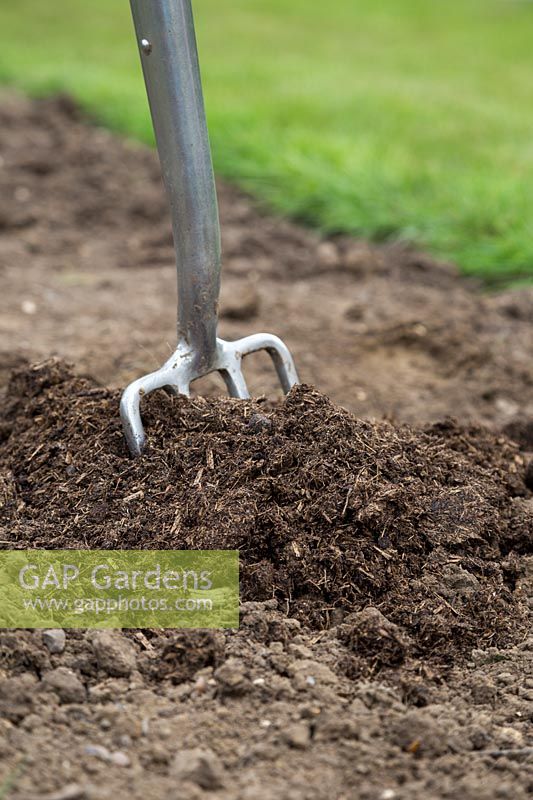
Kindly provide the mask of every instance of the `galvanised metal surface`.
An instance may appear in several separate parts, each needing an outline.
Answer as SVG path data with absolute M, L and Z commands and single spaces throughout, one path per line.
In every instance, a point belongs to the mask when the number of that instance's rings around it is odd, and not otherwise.
M 215 184 L 203 100 L 193 20 L 190 0 L 130 0 L 162 170 L 171 208 L 178 273 L 178 339 L 186 339 L 195 350 L 198 370 L 207 369 L 214 354 L 217 320 L 217 307 L 220 285 L 220 235 Z
M 298 380 L 293 360 L 287 348 L 278 337 L 260 333 L 235 342 L 226 342 L 217 338 L 217 313 L 220 284 L 221 246 L 216 191 L 205 115 L 192 11 L 190 0 L 130 0 L 164 181 L 170 202 L 177 266 L 178 290 L 178 348 L 161 369 L 134 382 L 124 392 L 121 403 L 121 413 L 126 437 L 132 454 L 139 455 L 146 441 L 140 411 L 141 398 L 150 392 L 163 387 L 177 393 L 188 395 L 192 381 L 212 371 L 220 372 L 232 397 L 247 398 L 249 394 L 241 368 L 241 357 L 265 348 L 272 357 L 283 388 L 287 392 Z

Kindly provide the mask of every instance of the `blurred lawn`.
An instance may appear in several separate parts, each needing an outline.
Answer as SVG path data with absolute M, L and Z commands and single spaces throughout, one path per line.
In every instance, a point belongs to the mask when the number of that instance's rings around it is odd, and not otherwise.
M 215 169 L 280 210 L 328 231 L 349 231 L 379 240 L 406 238 L 459 263 L 463 270 L 499 282 L 533 278 L 533 3 L 521 0 L 283 0 L 198 0 L 194 2 Z M 0 7 L 0 79 L 35 93 L 68 90 L 104 123 L 151 143 L 152 135 L 127 0 L 4 0 Z

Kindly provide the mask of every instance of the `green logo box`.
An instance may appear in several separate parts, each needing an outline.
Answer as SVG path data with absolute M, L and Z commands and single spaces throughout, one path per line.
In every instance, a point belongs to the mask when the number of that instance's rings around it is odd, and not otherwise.
M 0 628 L 237 628 L 239 624 L 239 551 L 71 550 L 0 550 Z

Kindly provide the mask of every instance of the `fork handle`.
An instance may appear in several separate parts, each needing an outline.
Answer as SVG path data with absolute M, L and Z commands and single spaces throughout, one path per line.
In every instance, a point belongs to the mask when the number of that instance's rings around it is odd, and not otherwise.
M 200 370 L 209 369 L 215 357 L 218 301 L 220 288 L 220 234 L 216 190 L 203 99 L 192 9 L 190 0 L 130 0 L 162 170 L 170 204 L 177 265 L 178 291 L 178 340 L 185 343 Z

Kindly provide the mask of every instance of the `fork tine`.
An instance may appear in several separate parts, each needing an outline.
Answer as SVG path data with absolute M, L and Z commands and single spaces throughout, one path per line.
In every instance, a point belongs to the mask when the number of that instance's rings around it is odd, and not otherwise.
M 234 398 L 247 399 L 250 397 L 245 378 L 239 365 L 235 365 L 225 369 L 221 369 L 220 372 L 223 378 L 230 396 Z
M 233 348 L 243 356 L 251 354 L 262 350 L 266 350 L 272 359 L 284 392 L 288 393 L 292 387 L 299 382 L 295 364 L 288 348 L 280 338 L 272 334 L 261 333 L 254 334 L 232 343 Z
M 189 394 L 189 385 L 178 379 L 178 376 L 167 368 L 162 368 L 135 381 L 128 386 L 123 393 L 120 404 L 120 412 L 125 436 L 131 453 L 137 457 L 141 454 L 146 441 L 146 436 L 143 425 L 140 410 L 141 399 L 156 390 L 162 388 L 169 388 L 173 394 Z

